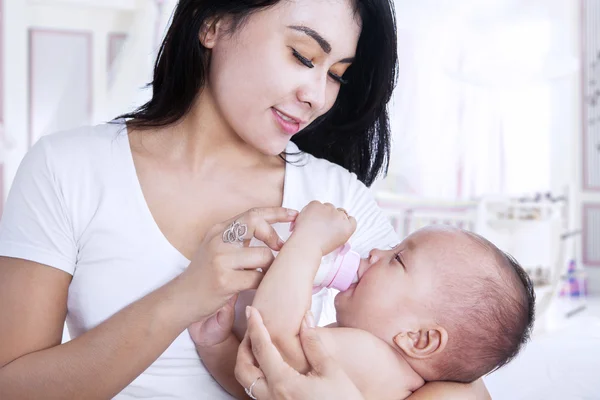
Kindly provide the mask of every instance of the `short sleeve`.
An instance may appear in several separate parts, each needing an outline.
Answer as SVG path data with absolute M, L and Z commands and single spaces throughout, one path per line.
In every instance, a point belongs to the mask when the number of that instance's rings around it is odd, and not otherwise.
M 51 157 L 46 139 L 42 138 L 32 147 L 21 162 L 9 193 L 0 224 L 0 256 L 24 259 L 53 267 L 64 271 L 70 274 L 74 274 L 77 254 L 77 249 L 72 226 L 69 220 L 62 191 L 57 181 L 53 164 L 57 159 Z
M 372 249 L 388 249 L 398 244 L 400 240 L 392 225 L 390 220 L 381 209 L 376 202 L 371 190 L 358 180 L 355 174 L 350 174 L 350 180 L 344 208 L 357 220 L 357 228 L 354 234 L 350 240 L 353 250 L 357 251 L 363 257 L 367 257 L 369 253 Z

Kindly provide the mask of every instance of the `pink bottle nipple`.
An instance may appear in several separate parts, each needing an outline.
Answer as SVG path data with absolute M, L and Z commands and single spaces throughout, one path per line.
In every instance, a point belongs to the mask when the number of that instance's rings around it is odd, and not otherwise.
M 353 283 L 357 281 L 357 276 L 361 258 L 359 254 L 351 249 L 351 246 L 347 243 L 342 248 L 335 262 L 336 268 L 335 267 L 336 273 L 331 282 L 326 286 L 329 288 L 333 288 L 340 291 L 346 291 Z

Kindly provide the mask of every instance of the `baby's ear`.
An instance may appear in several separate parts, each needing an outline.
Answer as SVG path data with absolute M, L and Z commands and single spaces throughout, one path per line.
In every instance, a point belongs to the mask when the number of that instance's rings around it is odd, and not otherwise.
M 446 347 L 448 340 L 448 334 L 445 328 L 439 326 L 425 329 L 406 331 L 401 332 L 394 337 L 394 343 L 403 351 L 406 356 L 413 359 L 422 360 L 430 358 L 442 352 Z

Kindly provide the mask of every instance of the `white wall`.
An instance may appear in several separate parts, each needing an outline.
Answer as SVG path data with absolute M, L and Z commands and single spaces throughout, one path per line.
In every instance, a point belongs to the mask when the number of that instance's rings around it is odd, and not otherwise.
M 95 112 L 90 121 L 96 123 L 109 117 L 99 107 L 107 102 L 107 71 L 108 37 L 110 33 L 128 32 L 135 18 L 134 11 L 139 4 L 146 0 L 4 0 L 4 33 L 3 37 L 4 61 L 3 72 L 4 84 L 3 88 L 5 125 L 6 134 L 12 139 L 11 147 L 0 156 L 4 165 L 4 197 L 7 193 L 20 161 L 27 150 L 29 95 L 29 53 L 28 32 L 30 28 L 85 31 L 93 34 L 92 108 Z M 581 191 L 581 111 L 580 73 L 576 73 L 557 82 L 559 89 L 552 99 L 555 110 L 560 110 L 552 121 L 551 165 L 551 187 L 554 193 L 562 193 L 568 186 L 574 205 L 570 211 L 574 229 L 581 228 L 581 202 L 594 199 Z M 422 4 L 407 0 L 396 0 L 400 29 L 427 30 L 427 25 L 436 26 L 450 15 L 457 18 L 468 9 L 479 6 L 476 0 L 462 2 L 460 8 L 440 0 L 428 0 Z M 579 1 L 545 0 L 544 5 L 554 18 L 566 24 L 568 35 L 554 38 L 577 57 L 580 51 L 580 28 Z M 589 270 L 593 281 L 592 287 L 600 291 L 600 269 Z M 395 153 L 395 162 L 407 155 Z M 403 138 L 397 138 L 395 146 L 402 145 Z M 380 186 L 387 187 L 384 181 Z
M 116 32 L 127 32 L 133 18 L 131 10 L 135 1 L 113 1 L 110 8 L 106 0 L 100 1 L 71 1 L 39 0 L 35 1 L 15 0 L 4 0 L 4 66 L 3 70 L 4 76 L 5 131 L 12 140 L 11 147 L 5 151 L 3 159 L 4 169 L 4 192 L 6 196 L 19 164 L 27 149 L 29 109 L 29 52 L 28 33 L 30 28 L 91 32 L 93 40 L 92 107 L 103 102 L 106 95 L 107 75 L 108 34 Z
M 578 228 L 582 228 L 583 218 L 582 211 L 584 203 L 591 203 L 600 204 L 600 192 L 584 191 L 582 189 L 584 179 L 583 176 L 584 171 L 583 160 L 583 122 L 581 115 L 577 122 L 577 127 L 579 134 L 574 152 L 574 156 L 576 160 L 575 177 L 575 181 L 578 185 L 578 189 L 575 194 L 576 200 L 576 208 L 575 213 L 580 222 Z M 592 294 L 596 295 L 600 295 L 600 267 L 595 266 L 587 268 L 588 280 L 588 286 Z M 579 95 L 576 99 L 577 103 L 577 107 L 580 113 L 583 106 L 582 101 L 583 95 L 579 86 Z M 600 15 L 596 13 L 596 25 L 600 24 Z M 580 259 L 583 259 L 583 249 L 579 248 L 579 254 L 581 255 Z M 576 2 L 581 6 L 580 3 L 584 1 L 582 0 Z M 580 53 L 584 50 L 580 47 L 579 49 Z M 578 15 L 581 21 L 582 16 Z M 583 44 L 579 43 L 580 46 Z

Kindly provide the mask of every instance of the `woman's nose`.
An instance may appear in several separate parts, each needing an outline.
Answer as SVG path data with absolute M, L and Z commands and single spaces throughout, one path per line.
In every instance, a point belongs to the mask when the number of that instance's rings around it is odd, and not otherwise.
M 313 112 L 319 112 L 325 107 L 326 99 L 326 93 L 327 77 L 316 76 L 300 88 L 299 88 L 297 97 L 302 102 L 309 105 Z

